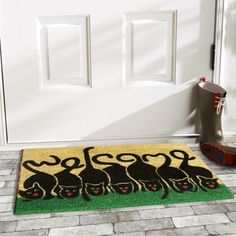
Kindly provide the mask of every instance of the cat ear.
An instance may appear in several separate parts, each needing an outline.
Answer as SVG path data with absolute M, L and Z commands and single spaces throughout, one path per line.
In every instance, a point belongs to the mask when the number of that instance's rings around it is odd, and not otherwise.
M 20 196 L 24 196 L 24 191 L 23 190 L 19 190 L 18 192 Z
M 112 183 L 109 188 L 111 192 L 115 192 L 113 185 Z
M 205 180 L 205 181 L 209 179 L 202 176 L 198 176 L 199 179 L 201 180 Z
M 169 180 L 173 183 L 175 183 L 179 181 L 179 180 L 169 178 Z
M 38 182 L 34 183 L 33 187 L 36 188 L 40 188 L 39 184 L 37 183 Z
M 179 181 L 184 181 L 182 182 L 187 181 L 188 181 L 188 177 L 184 177 L 186 178 L 179 179 Z
M 63 186 L 61 185 L 57 186 L 61 189 L 59 190 L 63 190 Z

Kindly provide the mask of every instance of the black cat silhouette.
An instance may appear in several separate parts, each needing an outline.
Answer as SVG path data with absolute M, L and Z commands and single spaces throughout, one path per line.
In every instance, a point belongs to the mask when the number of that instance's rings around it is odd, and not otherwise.
M 155 157 L 162 156 L 165 158 L 165 162 L 159 167 L 156 170 L 159 175 L 163 178 L 174 191 L 181 193 L 187 191 L 196 191 L 196 187 L 188 178 L 188 177 L 185 172 L 175 167 L 171 167 L 171 158 L 167 155 L 163 153 L 158 153 L 156 154 L 145 154 L 142 156 L 144 161 L 148 162 L 148 156 L 151 157 Z
M 24 191 L 20 190 L 19 189 L 19 194 L 24 198 L 30 200 L 38 199 L 43 198 L 44 194 L 44 190 L 40 187 L 38 183 L 34 183 L 33 186 Z
M 122 162 L 133 162 L 127 167 L 127 171 L 129 175 L 130 176 L 138 182 L 141 186 L 141 190 L 144 191 L 149 191 L 156 192 L 160 190 L 163 190 L 163 194 L 161 198 L 163 199 L 167 197 L 168 193 L 168 188 L 166 184 L 158 174 L 156 171 L 156 167 L 142 161 L 141 157 L 139 155 L 132 153 L 121 153 L 116 156 L 117 160 L 118 160 Z M 121 158 L 129 156 L 134 158 L 127 160 Z
M 212 172 L 209 170 L 203 167 L 197 166 L 192 166 L 188 164 L 189 160 L 193 160 L 197 158 L 193 157 L 189 157 L 188 153 L 182 150 L 172 150 L 169 154 L 175 158 L 183 160 L 182 161 L 182 163 L 180 165 L 180 169 L 181 169 L 188 174 L 189 178 L 191 178 L 193 182 L 197 184 L 203 191 L 207 191 L 206 188 L 210 189 L 214 189 L 218 187 L 217 178 L 213 178 Z M 181 156 L 177 155 L 180 154 Z
M 111 165 L 103 169 L 109 176 L 110 177 L 110 181 L 109 186 L 111 191 L 120 194 L 127 194 L 138 191 L 139 190 L 139 186 L 138 185 L 133 179 L 129 177 L 127 172 L 127 168 L 123 166 L 118 163 L 104 161 L 98 160 L 99 157 L 104 156 L 105 156 L 111 159 L 113 156 L 109 154 L 100 154 L 93 156 L 93 158 L 92 159 L 94 163 L 104 165 Z
M 58 182 L 57 186 L 54 190 L 55 193 L 57 193 L 57 198 L 73 198 L 77 197 L 80 193 L 80 189 L 82 188 L 82 183 L 80 177 L 74 174 L 70 173 L 73 169 L 84 167 L 84 165 L 80 165 L 80 159 L 76 157 L 70 157 L 61 161 L 61 166 L 65 168 L 65 169 L 53 175 L 57 178 Z M 73 165 L 68 165 L 67 163 L 71 161 L 73 161 Z
M 53 189 L 57 186 L 57 181 L 56 177 L 50 174 L 34 169 L 32 166 L 36 167 L 40 167 L 44 165 L 50 166 L 54 166 L 59 164 L 61 159 L 54 155 L 50 155 L 54 160 L 54 162 L 43 161 L 39 163 L 36 163 L 36 162 L 32 160 L 28 160 L 22 163 L 23 167 L 32 172 L 35 173 L 35 174 L 26 179 L 23 185 L 26 190 L 19 190 L 19 194 L 23 197 L 29 199 L 39 199 L 41 198 L 46 199 L 50 199 L 55 197 L 52 194 Z
M 89 195 L 96 196 L 102 195 L 106 195 L 108 192 L 109 177 L 108 176 L 104 170 L 94 168 L 91 162 L 89 152 L 91 150 L 95 148 L 93 147 L 87 147 L 83 150 L 86 166 L 80 173 L 79 176 L 81 177 L 82 181 L 82 196 L 86 201 L 90 201 Z

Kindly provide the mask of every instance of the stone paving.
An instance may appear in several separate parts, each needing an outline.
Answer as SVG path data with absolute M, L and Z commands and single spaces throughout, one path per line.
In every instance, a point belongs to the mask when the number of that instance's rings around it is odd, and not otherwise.
M 26 215 L 17 216 L 13 215 L 12 211 L 17 174 L 17 167 L 19 163 L 20 152 L 16 151 L 2 151 L 0 154 L 0 235 L 5 236 L 54 236 L 77 235 L 82 236 L 87 235 L 91 236 L 96 235 L 150 236 L 166 235 L 170 236 L 175 235 L 197 236 L 212 235 L 236 235 L 236 199 L 220 201 L 191 203 L 173 204 L 165 206 L 161 205 L 157 206 L 133 207 L 129 208 L 88 211 L 61 213 Z M 216 165 L 201 155 L 198 148 L 194 149 L 202 158 L 218 175 L 231 190 L 236 194 L 236 167 L 227 167 Z

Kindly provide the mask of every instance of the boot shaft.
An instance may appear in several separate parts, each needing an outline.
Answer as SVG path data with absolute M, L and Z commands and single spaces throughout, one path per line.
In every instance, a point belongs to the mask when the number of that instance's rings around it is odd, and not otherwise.
M 199 83 L 198 88 L 199 93 L 198 94 L 200 114 L 201 126 L 200 142 L 221 142 L 223 139 L 222 127 L 221 122 L 222 111 L 224 106 L 225 106 L 225 101 L 226 91 L 221 87 L 215 84 L 208 82 L 202 82 L 204 83 Z

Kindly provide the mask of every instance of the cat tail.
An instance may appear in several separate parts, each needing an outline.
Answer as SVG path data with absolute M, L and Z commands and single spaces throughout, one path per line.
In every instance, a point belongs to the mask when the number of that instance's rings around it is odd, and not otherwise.
M 90 197 L 89 197 L 87 192 L 86 191 L 85 186 L 83 186 L 81 191 L 81 195 L 84 200 L 88 202 L 91 201 Z
M 165 199 L 168 195 L 169 193 L 169 189 L 166 183 L 162 180 L 160 181 L 162 186 L 163 192 L 163 196 L 162 194 L 161 199 Z
M 83 151 L 84 155 L 84 156 L 86 167 L 91 168 L 93 168 L 90 157 L 89 151 L 95 148 L 93 147 L 86 147 L 86 149 L 85 147 Z
M 170 157 L 167 155 L 163 153 L 158 153 L 156 154 L 146 154 L 142 155 L 142 159 L 146 162 L 150 161 L 149 160 L 148 157 L 153 157 L 164 156 L 166 161 L 165 162 L 164 164 L 168 166 L 170 165 L 171 161 Z
M 163 192 L 163 196 L 162 194 L 161 199 L 165 199 L 169 194 L 169 189 L 167 184 L 157 171 L 156 169 L 156 172 L 159 178 L 159 181 L 162 187 Z
M 155 156 L 160 155 L 165 157 L 165 161 L 158 169 L 162 168 L 163 167 L 169 167 L 171 163 L 171 158 L 167 155 L 163 153 L 159 153 Z
M 110 154 L 106 153 L 101 153 L 103 154 L 98 154 L 93 156 L 92 159 L 94 163 L 103 165 L 106 164 L 104 165 L 109 164 L 114 165 L 118 163 L 103 161 L 99 160 L 98 158 L 102 156 L 105 157 L 110 158 L 108 159 L 112 159 L 114 157 Z
M 137 161 L 142 161 L 141 157 L 139 155 L 132 153 L 121 153 L 117 155 L 116 158 L 118 161 L 125 162 L 132 162 L 136 160 Z M 123 156 L 130 156 L 135 158 L 136 159 L 132 159 L 126 160 L 128 159 L 122 159 Z
M 23 163 L 22 165 L 28 170 L 34 173 L 41 173 L 41 172 L 31 167 L 30 165 L 37 167 L 40 167 L 44 165 L 51 166 L 53 166 L 59 164 L 61 161 L 62 160 L 58 157 L 54 155 L 50 155 L 54 160 L 54 162 L 43 161 L 39 163 L 36 162 L 32 160 L 28 160 L 24 162 Z
M 77 157 L 70 157 L 65 159 L 61 162 L 61 166 L 67 169 L 72 169 L 70 170 L 83 167 L 86 166 L 82 164 L 81 166 L 80 163 L 80 159 Z M 70 161 L 72 160 L 74 161 L 72 165 L 68 165 L 69 160 Z
M 189 157 L 188 153 L 184 152 L 186 151 L 176 149 L 171 151 L 170 150 L 170 155 L 175 158 L 177 159 L 184 160 L 193 160 L 197 158 L 193 157 Z M 176 153 L 180 153 L 181 155 L 182 156 L 176 155 Z

